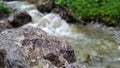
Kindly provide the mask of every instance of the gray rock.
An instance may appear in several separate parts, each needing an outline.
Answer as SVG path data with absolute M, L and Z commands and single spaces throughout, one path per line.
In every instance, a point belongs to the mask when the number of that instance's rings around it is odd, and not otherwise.
M 1 39 L 0 40 L 0 68 L 29 68 L 29 65 L 27 61 L 27 57 L 24 56 L 21 49 L 19 48 L 15 42 L 17 42 L 15 40 Z
M 40 66 L 44 68 L 79 68 L 83 67 L 76 63 L 76 57 L 74 53 L 74 50 L 68 42 L 64 40 L 61 40 L 55 37 L 51 36 L 50 36 L 45 32 L 38 28 L 28 27 L 24 27 L 16 29 L 12 29 L 6 30 L 1 32 L 0 37 L 2 39 L 0 43 L 2 43 L 1 46 L 5 51 L 7 56 L 10 56 L 6 58 L 9 62 L 11 62 L 16 65 L 18 65 L 14 68 L 18 68 L 20 67 L 16 67 L 20 64 L 21 68 L 29 68 L 29 66 L 31 67 L 35 67 L 37 66 L 39 68 Z M 0 55 L 5 53 L 3 51 Z M 18 62 L 16 63 L 14 63 L 14 60 Z M 5 40 L 3 39 L 7 39 L 7 41 Z M 4 55 L 3 55 L 3 59 L 4 57 Z M 15 67 L 10 67 L 13 68 Z M 4 43 L 4 47 L 3 45 Z M 2 61 L 1 63 L 3 63 Z M 40 64 L 41 62 L 41 66 Z M 9 65 L 11 65 L 10 63 Z M 4 67 L 4 64 L 3 65 Z

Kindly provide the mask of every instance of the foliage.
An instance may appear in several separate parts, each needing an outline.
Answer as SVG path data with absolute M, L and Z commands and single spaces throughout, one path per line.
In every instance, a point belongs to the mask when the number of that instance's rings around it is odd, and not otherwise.
M 6 7 L 4 3 L 0 1 L 0 14 L 8 14 L 9 12 L 8 8 Z
M 109 24 L 115 24 L 119 22 L 120 22 L 119 18 L 120 20 L 120 0 L 57 0 L 57 4 L 60 5 L 66 6 L 68 9 L 73 11 L 75 15 L 84 20 L 92 20 L 99 19 L 105 22 L 109 22 Z

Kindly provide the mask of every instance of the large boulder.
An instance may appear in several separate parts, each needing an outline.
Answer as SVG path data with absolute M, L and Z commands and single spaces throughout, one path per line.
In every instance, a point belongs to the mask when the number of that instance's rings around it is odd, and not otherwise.
M 3 43 L 0 46 L 0 53 L 0 60 L 1 58 L 5 61 L 0 61 L 1 64 L 3 68 L 6 66 L 6 63 L 10 65 L 11 66 L 11 64 L 6 62 L 6 60 L 16 66 L 15 68 L 25 68 L 34 67 L 41 68 L 39 67 L 46 68 L 80 68 L 84 67 L 76 63 L 76 57 L 74 53 L 74 50 L 68 42 L 64 40 L 61 40 L 55 37 L 51 36 L 50 36 L 45 32 L 38 28 L 28 27 L 30 28 L 26 27 L 27 28 L 23 27 L 25 28 L 12 29 L 6 30 L 2 32 L 1 31 L 0 38 L 0 43 Z M 10 68 L 14 68 L 15 67 L 10 67 Z M 1 55 L 2 53 L 3 55 L 2 57 Z M 16 64 L 15 62 L 16 60 Z

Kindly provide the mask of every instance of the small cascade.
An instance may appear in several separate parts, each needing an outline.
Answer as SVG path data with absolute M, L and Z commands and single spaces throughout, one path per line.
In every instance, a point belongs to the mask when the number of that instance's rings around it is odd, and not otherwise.
M 62 20 L 58 14 L 50 13 L 46 15 L 39 20 L 39 23 L 37 23 L 38 28 L 39 27 L 48 33 L 52 35 L 57 35 L 55 36 L 60 35 L 66 36 L 71 34 L 69 24 L 66 23 L 66 21 Z
M 26 2 L 16 1 L 12 1 L 14 2 L 7 2 L 7 5 L 12 8 L 13 6 L 13 10 L 14 9 L 18 11 L 26 11 L 31 15 L 32 19 L 32 23 L 30 24 L 26 24 L 28 25 L 35 26 L 33 27 L 38 27 L 49 33 L 51 35 L 66 35 L 64 36 L 70 35 L 71 32 L 70 31 L 69 23 L 68 25 L 65 20 L 62 20 L 60 16 L 58 14 L 52 13 L 46 14 L 46 15 L 39 12 L 34 5 L 30 4 Z

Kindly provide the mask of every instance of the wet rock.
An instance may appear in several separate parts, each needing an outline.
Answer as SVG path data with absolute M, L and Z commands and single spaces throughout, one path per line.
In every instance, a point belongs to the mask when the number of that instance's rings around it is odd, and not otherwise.
M 38 4 L 37 7 L 38 10 L 43 13 L 48 12 L 48 13 L 52 11 L 52 10 L 55 6 L 55 0 L 41 0 L 41 3 Z
M 44 68 L 79 68 L 83 67 L 81 66 L 80 65 L 76 63 L 76 57 L 74 53 L 74 50 L 68 42 L 64 40 L 61 40 L 55 37 L 49 35 L 45 32 L 38 28 L 28 27 L 24 27 L 16 29 L 12 29 L 6 30 L 1 32 L 0 37 L 2 39 L 9 39 L 9 41 L 5 43 L 4 42 L 4 40 L 0 40 L 3 42 L 0 42 L 1 43 L 4 43 L 4 47 L 3 45 L 2 47 L 3 44 L 1 44 L 2 49 L 4 49 L 6 51 L 6 55 L 11 57 L 9 59 L 9 57 L 7 58 L 9 61 L 10 62 L 14 60 L 17 60 L 18 63 L 11 62 L 16 65 L 21 64 L 19 65 L 24 66 L 20 68 L 28 68 L 27 65 L 31 67 L 37 67 L 35 66 L 39 67 L 39 65 L 42 66 Z M 20 67 L 16 67 L 14 68 L 18 68 Z M 13 58 L 14 57 L 16 58 Z M 40 64 L 41 62 L 41 65 Z
M 13 15 L 8 18 L 8 22 L 14 27 L 19 27 L 30 22 L 32 19 L 30 15 L 25 11 L 24 12 L 20 12 Z
M 31 16 L 26 12 L 25 11 L 23 12 L 19 12 L 15 14 L 14 14 L 11 16 L 5 19 L 1 20 L 0 21 L 0 32 L 6 29 L 9 29 L 19 27 L 24 25 L 28 23 L 32 20 Z

